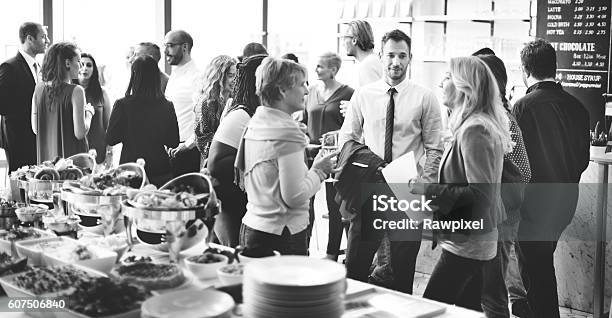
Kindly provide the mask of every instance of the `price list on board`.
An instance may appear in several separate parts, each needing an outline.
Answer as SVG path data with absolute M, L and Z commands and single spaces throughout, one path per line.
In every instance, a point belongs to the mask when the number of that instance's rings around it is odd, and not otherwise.
M 610 22 L 611 0 L 538 0 L 536 36 L 548 40 L 557 52 L 557 69 L 556 80 L 560 82 L 566 90 L 581 100 L 589 110 L 591 115 L 591 121 L 603 118 L 603 106 L 601 94 L 608 90 L 608 72 L 610 57 Z

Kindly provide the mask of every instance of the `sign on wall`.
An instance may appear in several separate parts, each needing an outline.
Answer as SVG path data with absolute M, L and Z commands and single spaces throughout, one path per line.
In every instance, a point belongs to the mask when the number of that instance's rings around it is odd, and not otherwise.
M 611 90 L 609 81 L 610 37 L 611 28 L 610 23 L 611 4 L 610 0 L 538 0 L 536 37 L 545 39 L 551 43 L 557 52 L 557 69 L 556 80 L 562 83 L 565 90 L 579 99 L 590 112 L 591 127 L 598 121 L 604 121 L 604 101 L 602 94 Z

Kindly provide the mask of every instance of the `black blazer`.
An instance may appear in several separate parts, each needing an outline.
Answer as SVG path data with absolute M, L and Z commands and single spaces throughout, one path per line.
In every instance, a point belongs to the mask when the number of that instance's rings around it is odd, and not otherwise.
M 24 165 L 29 165 L 36 164 L 36 139 L 31 126 L 31 109 L 32 97 L 35 85 L 35 80 L 30 69 L 20 52 L 16 56 L 8 60 L 0 65 L 0 115 L 2 115 L 2 119 L 0 123 L 0 146 L 6 150 L 10 171 L 14 171 Z

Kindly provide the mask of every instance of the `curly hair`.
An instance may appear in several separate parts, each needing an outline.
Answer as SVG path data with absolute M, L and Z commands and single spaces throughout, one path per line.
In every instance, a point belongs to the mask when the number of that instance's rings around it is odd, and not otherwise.
M 65 60 L 70 60 L 79 55 L 78 48 L 74 43 L 68 42 L 60 42 L 52 45 L 48 50 L 44 57 L 43 63 L 41 71 L 43 81 L 48 83 L 50 87 L 49 92 L 50 102 L 48 106 L 51 111 L 56 96 L 59 92 L 60 86 L 64 80 L 68 71 L 65 64 Z
M 233 100 L 228 112 L 244 106 L 246 112 L 251 116 L 253 115 L 257 107 L 260 106 L 260 100 L 256 93 L 256 88 L 255 86 L 256 78 L 255 74 L 257 69 L 267 54 L 258 54 L 245 59 L 238 66 L 236 78 L 236 83 L 234 87 Z
M 96 104 L 100 104 L 104 102 L 102 89 L 99 77 L 99 72 L 96 61 L 91 54 L 87 53 L 82 53 L 80 58 L 89 58 L 92 62 L 92 66 L 93 70 L 86 89 L 85 90 L 86 98 L 88 102 L 91 102 Z
M 223 110 L 223 106 L 225 103 L 223 96 L 224 84 L 228 76 L 229 71 L 231 67 L 237 64 L 237 61 L 233 58 L 227 55 L 219 55 L 211 60 L 203 75 L 203 85 L 199 92 L 200 96 L 200 101 L 205 101 L 209 103 L 212 101 L 217 101 L 220 109 L 216 109 L 216 117 L 219 118 Z

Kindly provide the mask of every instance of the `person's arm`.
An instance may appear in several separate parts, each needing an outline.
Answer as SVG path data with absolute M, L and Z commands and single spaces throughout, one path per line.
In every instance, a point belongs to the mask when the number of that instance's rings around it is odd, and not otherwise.
M 209 155 L 207 163 L 207 167 L 213 177 L 220 181 L 221 183 L 228 182 L 233 182 L 234 176 L 234 164 L 237 152 L 237 149 L 217 140 L 213 139 L 209 151 Z
M 7 115 L 14 111 L 14 109 L 9 109 L 13 107 L 13 103 L 11 103 L 12 97 L 16 91 L 16 76 L 12 66 L 7 63 L 2 63 L 0 66 L 0 102 L 0 115 Z
M 124 120 L 123 107 L 121 99 L 116 101 L 114 105 L 110 116 L 109 123 L 106 133 L 105 139 L 107 144 L 113 146 L 119 143 L 123 142 L 123 139 L 126 134 Z
M 339 133 L 339 149 L 341 149 L 345 142 L 352 139 L 358 142 L 362 142 L 363 128 L 363 124 L 364 120 L 363 115 L 361 111 L 361 101 L 357 90 L 352 96 L 348 109 L 347 109 L 344 121 Z
M 37 134 L 37 109 L 35 102 L 36 97 L 36 93 L 34 93 L 32 97 L 31 106 L 31 124 L 32 130 L 35 135 Z
M 170 148 L 178 146 L 180 141 L 179 132 L 178 122 L 174 106 L 170 101 L 169 106 L 168 131 L 166 135 L 165 145 Z
M 86 137 L 91 122 L 92 114 L 85 111 L 85 92 L 81 86 L 78 85 L 73 89 L 72 96 L 73 116 L 74 134 L 77 139 L 82 139 Z
M 304 162 L 304 156 L 303 152 L 296 152 L 285 155 L 278 158 L 278 162 L 280 189 L 282 200 L 290 207 L 299 207 L 309 200 L 320 188 L 321 183 L 324 178 L 319 175 L 315 169 L 308 170 Z
M 465 169 L 467 184 L 459 184 L 455 183 L 447 184 L 426 184 L 426 195 L 436 196 L 432 201 L 432 205 L 439 206 L 439 213 L 446 214 L 453 210 L 468 206 L 472 206 L 473 213 L 487 213 L 495 201 L 492 189 L 497 182 L 496 177 L 499 171 L 495 171 L 495 160 L 504 154 L 501 148 L 496 149 L 492 142 L 492 135 L 481 125 L 474 125 L 466 128 L 459 138 L 462 139 L 458 142 L 463 158 L 463 169 Z
M 103 126 L 105 130 L 108 128 L 110 116 L 112 110 L 111 105 L 112 103 L 108 93 L 107 92 L 105 88 L 102 88 L 103 98 Z
M 432 93 L 424 97 L 423 113 L 421 119 L 423 144 L 425 149 L 426 159 L 423 169 L 423 173 L 422 178 L 424 182 L 431 183 L 436 183 L 438 180 L 438 170 L 443 151 L 443 144 L 441 139 L 442 125 L 440 108 L 436 98 Z

